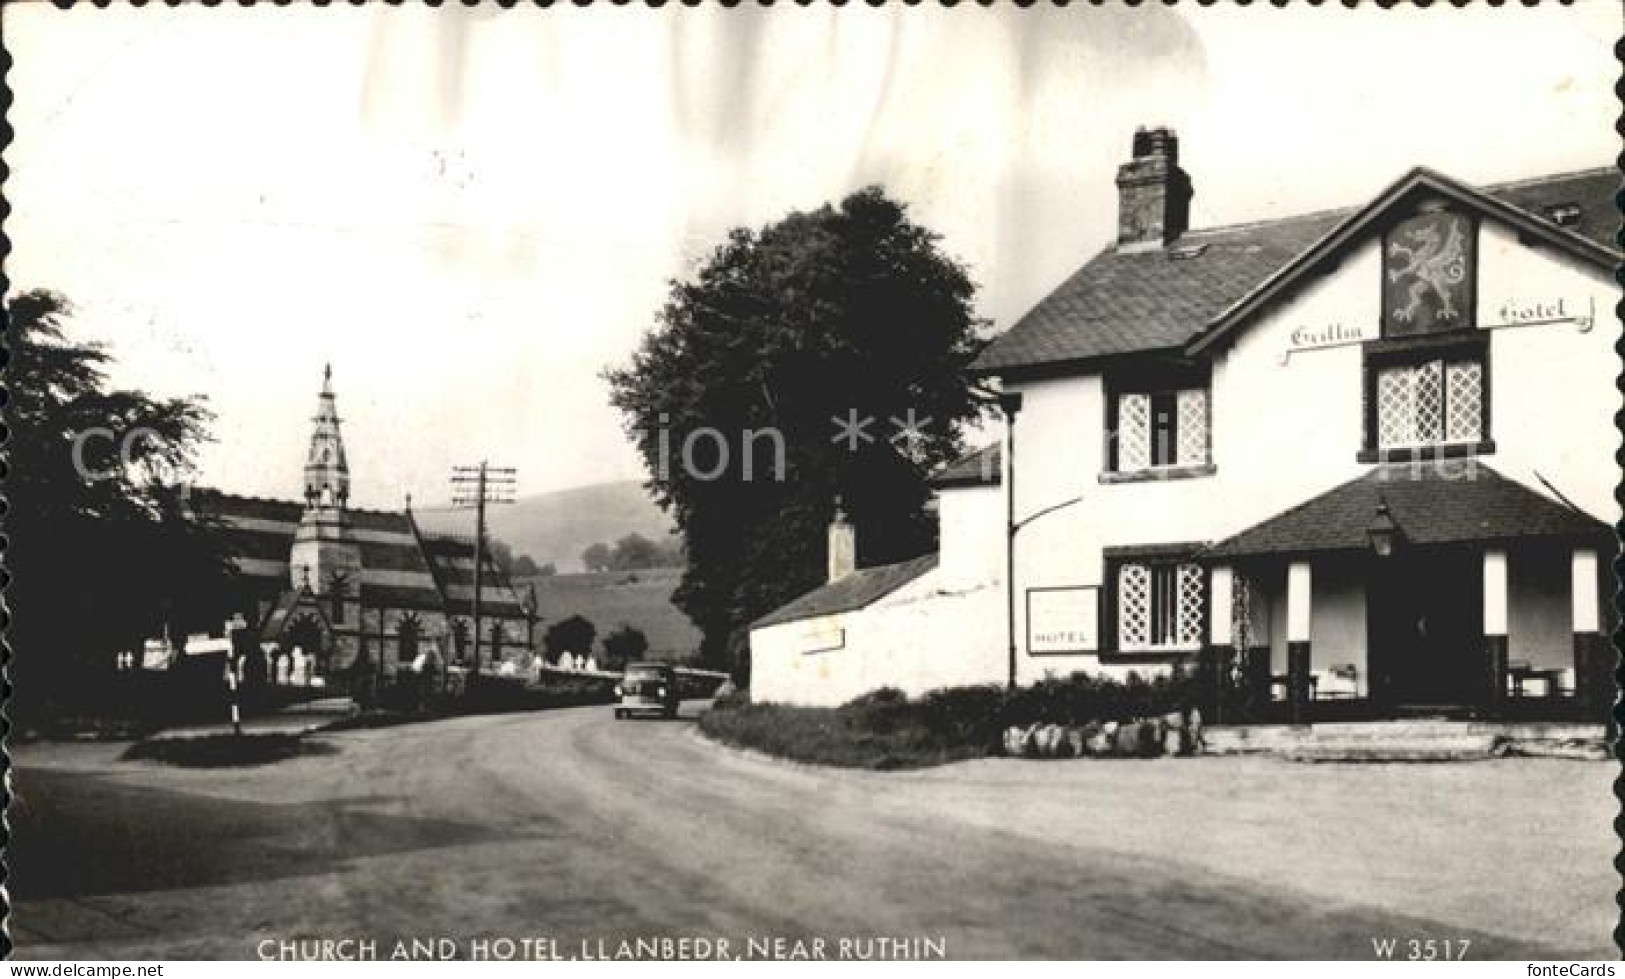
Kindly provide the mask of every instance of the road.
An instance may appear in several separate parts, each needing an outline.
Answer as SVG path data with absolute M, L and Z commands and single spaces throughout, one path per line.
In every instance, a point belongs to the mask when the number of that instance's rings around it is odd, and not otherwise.
M 470 718 L 322 737 L 320 753 L 258 768 L 200 772 L 117 760 L 116 745 L 38 745 L 15 748 L 10 928 L 19 957 L 253 958 L 264 939 L 372 938 L 385 958 L 397 939 L 451 938 L 464 955 L 475 937 L 549 937 L 564 956 L 639 935 L 725 937 L 741 952 L 752 937 L 825 942 L 833 956 L 841 938 L 880 936 L 941 940 L 949 957 L 1371 958 L 1374 938 L 1469 940 L 1469 957 L 1587 958 L 1610 954 L 1613 838 L 1609 764 L 1526 760 L 1443 766 L 1299 766 L 1257 758 L 1049 763 L 991 759 L 914 773 L 841 772 L 792 766 L 713 745 L 696 734 L 689 705 L 682 721 L 613 722 L 606 708 Z

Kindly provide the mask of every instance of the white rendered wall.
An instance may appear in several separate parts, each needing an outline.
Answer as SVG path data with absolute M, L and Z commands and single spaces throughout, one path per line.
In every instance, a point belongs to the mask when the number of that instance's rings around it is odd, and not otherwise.
M 967 591 L 944 591 L 940 570 L 926 574 L 890 597 L 866 609 L 756 630 L 751 635 L 752 670 L 751 695 L 754 701 L 813 706 L 836 706 L 879 687 L 895 687 L 912 696 L 943 687 L 1005 682 L 1007 675 L 1002 589 L 987 586 Z M 845 635 L 842 647 L 814 652 L 819 638 L 834 635 L 838 629 Z
M 938 508 L 941 576 L 945 587 L 962 588 L 998 583 L 1003 579 L 1005 517 L 1002 489 L 997 485 L 945 488 L 938 492 Z

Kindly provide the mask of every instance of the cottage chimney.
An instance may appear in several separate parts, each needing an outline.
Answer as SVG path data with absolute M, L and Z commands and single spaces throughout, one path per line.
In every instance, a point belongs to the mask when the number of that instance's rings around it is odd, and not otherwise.
M 848 520 L 840 498 L 836 497 L 835 512 L 828 530 L 828 582 L 835 582 L 851 574 L 856 569 L 856 553 L 855 530 Z
M 1119 247 L 1126 249 L 1159 248 L 1176 239 L 1187 230 L 1192 189 L 1189 177 L 1178 165 L 1178 137 L 1170 128 L 1141 128 L 1134 133 L 1131 160 L 1120 167 L 1116 180 L 1119 191 Z

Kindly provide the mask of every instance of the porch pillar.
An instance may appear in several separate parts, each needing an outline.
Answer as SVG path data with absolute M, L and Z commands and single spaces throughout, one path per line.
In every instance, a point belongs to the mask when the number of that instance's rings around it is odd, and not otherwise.
M 1287 603 L 1288 693 L 1292 723 L 1303 723 L 1307 716 L 1310 690 L 1312 583 L 1311 565 L 1306 561 L 1293 561 L 1288 567 Z
M 1576 705 L 1584 712 L 1593 712 L 1606 709 L 1612 705 L 1614 652 L 1601 631 L 1599 603 L 1598 556 L 1594 549 L 1580 548 L 1573 551 L 1571 558 L 1571 601 Z
M 1208 639 L 1203 653 L 1205 680 L 1203 694 L 1210 699 L 1211 720 L 1215 723 L 1222 723 L 1226 689 L 1228 685 L 1230 669 L 1229 656 L 1234 628 L 1232 617 L 1234 605 L 1234 570 L 1228 566 L 1216 566 L 1211 569 L 1208 611 Z
M 1485 549 L 1483 556 L 1483 625 L 1488 691 L 1487 706 L 1493 710 L 1502 707 L 1505 699 L 1508 670 L 1508 625 L 1507 552 L 1499 549 Z

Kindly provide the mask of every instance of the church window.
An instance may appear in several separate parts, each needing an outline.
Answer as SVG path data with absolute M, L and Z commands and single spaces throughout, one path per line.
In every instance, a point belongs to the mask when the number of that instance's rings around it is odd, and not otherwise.
M 414 617 L 409 616 L 400 622 L 397 631 L 398 662 L 405 664 L 411 664 L 417 657 L 419 650 L 419 625 Z
M 346 580 L 343 575 L 335 574 L 330 581 L 329 589 L 330 607 L 330 621 L 336 625 L 344 623 L 344 596 Z

